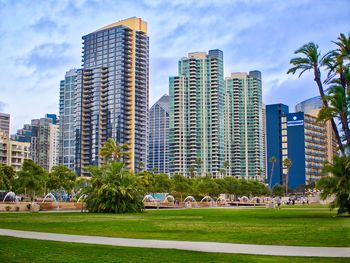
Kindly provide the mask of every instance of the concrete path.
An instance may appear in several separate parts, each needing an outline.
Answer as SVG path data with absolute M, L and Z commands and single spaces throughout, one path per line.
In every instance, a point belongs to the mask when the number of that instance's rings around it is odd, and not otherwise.
M 174 241 L 143 239 L 117 238 L 94 236 L 59 234 L 27 231 L 23 231 L 4 229 L 0 229 L 0 235 L 21 238 L 44 240 L 58 241 L 78 243 L 107 245 L 129 247 L 157 248 L 187 250 L 205 252 L 230 253 L 262 255 L 287 256 L 321 257 L 350 257 L 350 247 L 313 247 L 291 246 L 256 245 L 209 242 Z

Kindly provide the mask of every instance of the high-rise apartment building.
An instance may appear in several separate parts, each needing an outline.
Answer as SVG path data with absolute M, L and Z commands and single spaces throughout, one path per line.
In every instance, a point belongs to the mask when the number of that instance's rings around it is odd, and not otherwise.
M 169 78 L 170 100 L 170 173 L 179 173 L 187 176 L 211 174 L 214 177 L 220 177 L 222 174 L 224 151 L 223 147 L 224 131 L 223 118 L 224 112 L 224 90 L 223 67 L 223 52 L 220 50 L 211 50 L 207 53 L 203 52 L 189 53 L 187 57 L 182 58 L 179 62 L 179 72 L 178 76 Z
M 30 143 L 26 142 L 21 142 L 15 141 L 9 138 L 9 137 L 6 133 L 1 130 L 0 131 L 0 164 L 4 164 L 10 166 L 12 166 L 18 172 L 21 168 L 23 163 L 25 159 L 30 159 Z
M 12 137 L 13 141 L 29 143 L 30 160 L 31 159 L 48 171 L 50 171 L 54 165 L 58 165 L 59 147 L 58 149 L 59 133 L 59 126 L 57 123 L 57 119 L 55 114 L 46 114 L 45 118 L 35 119 L 31 120 L 31 124 L 25 124 L 23 128 L 18 130 L 16 134 Z
M 75 106 L 75 99 L 77 99 L 76 85 L 77 71 L 76 69 L 70 69 L 66 74 L 64 80 L 61 80 L 60 85 L 59 115 L 59 163 L 64 165 L 73 170 L 75 169 L 75 164 L 76 139 L 77 134 L 76 131 L 76 117 L 78 113 Z
M 10 116 L 9 114 L 1 113 L 0 114 L 0 130 L 1 130 L 9 136 L 10 134 Z
M 233 73 L 225 79 L 225 158 L 227 165 L 226 175 L 250 179 L 254 179 L 265 180 L 264 172 L 265 168 L 264 155 L 263 118 L 262 113 L 262 94 L 261 73 L 258 71 L 252 71 L 248 73 Z
M 149 39 L 147 35 L 147 23 L 139 18 L 132 17 L 104 27 L 83 37 L 83 68 L 77 72 L 76 83 L 76 89 L 77 95 L 75 100 L 76 112 L 76 142 L 75 161 L 77 173 L 84 175 L 89 175 L 86 169 L 88 165 L 100 165 L 102 161 L 99 156 L 99 149 L 108 138 L 114 138 L 118 143 L 129 145 L 130 158 L 126 160 L 128 168 L 137 172 L 142 169 L 141 163 L 147 167 L 147 150 L 148 140 L 147 135 L 148 113 L 149 81 Z
M 151 108 L 149 111 L 149 125 L 148 129 L 149 135 L 148 144 L 148 165 L 147 170 L 162 173 L 169 173 L 169 95 L 163 95 Z

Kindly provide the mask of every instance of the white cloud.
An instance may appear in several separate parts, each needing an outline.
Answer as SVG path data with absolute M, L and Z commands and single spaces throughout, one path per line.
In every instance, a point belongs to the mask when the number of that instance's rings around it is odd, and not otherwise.
M 340 32 L 348 33 L 350 26 L 349 15 L 350 5 L 348 1 L 319 1 L 316 5 L 311 1 L 242 0 L 233 1 L 195 0 L 173 0 L 117 1 L 112 0 L 98 1 L 35 1 L 0 1 L 0 78 L 2 82 L 0 94 L 0 100 L 6 104 L 1 109 L 12 114 L 13 132 L 31 119 L 40 117 L 46 113 L 58 111 L 58 102 L 59 80 L 63 78 L 66 70 L 81 67 L 81 37 L 109 23 L 132 16 L 139 16 L 148 22 L 150 39 L 150 106 L 162 95 L 168 92 L 168 77 L 177 74 L 177 63 L 180 58 L 193 51 L 206 51 L 217 48 L 224 50 L 225 74 L 235 71 L 247 71 L 257 69 L 262 71 L 264 99 L 267 104 L 279 101 L 290 105 L 315 94 L 312 80 L 308 76 L 298 79 L 285 74 L 294 50 L 310 40 L 317 42 L 324 51 L 332 47 L 330 40 L 334 40 Z M 305 93 L 305 86 L 311 87 Z M 328 6 L 332 6 L 331 13 Z

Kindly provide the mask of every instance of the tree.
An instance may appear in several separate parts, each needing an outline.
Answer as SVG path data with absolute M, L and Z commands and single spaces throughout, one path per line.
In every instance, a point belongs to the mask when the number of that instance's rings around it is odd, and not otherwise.
M 330 101 L 333 107 L 331 113 L 329 112 L 327 120 L 335 117 L 339 119 L 346 143 L 349 148 L 350 144 L 350 135 L 348 114 L 349 100 L 350 78 L 350 35 L 346 36 L 344 34 L 340 34 L 338 41 L 334 42 L 337 48 L 327 53 L 324 59 L 324 64 L 328 72 L 327 78 L 324 83 L 331 84 L 331 93 L 336 90 L 337 103 L 334 104 L 334 95 L 328 96 L 327 100 L 333 100 L 333 101 Z M 324 109 L 325 112 L 328 109 Z
M 328 103 L 325 95 L 321 78 L 321 73 L 320 68 L 324 63 L 324 57 L 321 57 L 320 51 L 318 49 L 318 45 L 315 44 L 311 42 L 304 45 L 293 53 L 298 54 L 302 54 L 302 57 L 297 57 L 290 60 L 290 64 L 294 66 L 288 70 L 286 74 L 294 74 L 299 71 L 300 71 L 299 77 L 306 71 L 312 70 L 314 75 L 314 81 L 316 82 L 324 107 L 328 108 Z M 345 152 L 339 132 L 336 124 L 333 118 L 329 121 L 331 121 L 332 128 L 339 146 L 340 151 L 345 155 Z
M 286 177 L 285 181 L 285 185 L 286 197 L 288 194 L 288 184 L 289 174 L 289 170 L 292 164 L 292 161 L 289 159 L 287 158 L 283 160 L 283 167 L 287 169 L 287 172 L 285 176 L 286 176 L 285 179 Z
M 129 148 L 127 144 L 123 144 L 121 145 L 117 143 L 116 142 L 113 138 L 109 138 L 104 144 L 102 148 L 100 150 L 100 155 L 106 162 L 117 161 L 127 160 L 129 158 L 129 154 L 128 150 Z
M 337 214 L 348 213 L 350 217 L 350 157 L 341 156 L 343 157 L 334 156 L 333 160 L 333 164 L 327 162 L 323 168 L 323 172 L 332 174 L 332 176 L 327 176 L 323 177 L 317 182 L 317 186 L 321 191 L 321 198 L 325 199 L 330 196 L 335 195 L 335 200 L 331 204 L 331 208 L 339 207 Z
M 0 165 L 0 189 L 7 190 L 9 191 L 12 190 L 16 174 L 16 173 L 13 167 L 5 165 Z
M 188 193 L 191 192 L 191 184 L 190 179 L 183 176 L 179 174 L 175 174 L 173 178 L 173 185 L 174 183 L 173 189 L 176 193 L 180 194 L 180 199 L 182 202 L 182 197 L 183 195 Z
M 23 192 L 27 191 L 33 200 L 34 196 L 35 198 L 35 193 L 39 193 L 42 192 L 44 183 L 47 181 L 47 173 L 41 166 L 37 164 L 32 160 L 24 160 L 22 167 L 22 169 L 18 172 L 17 173 L 18 178 L 16 178 L 15 183 L 17 191 Z
M 203 162 L 201 158 L 197 158 L 196 161 L 196 163 L 198 171 L 196 171 L 200 174 L 202 174 L 201 167 L 201 166 Z
M 196 191 L 198 195 L 203 196 L 209 195 L 210 196 L 218 196 L 221 192 L 222 189 L 220 189 L 219 184 L 216 182 L 221 179 L 214 179 L 207 177 L 199 177 L 196 183 Z
M 195 176 L 195 168 L 192 166 L 191 165 L 188 169 L 189 176 L 190 178 L 194 178 Z
M 76 174 L 71 170 L 67 167 L 63 165 L 61 165 L 53 167 L 48 179 L 47 186 L 50 190 L 64 190 L 69 193 L 70 192 L 71 192 L 75 185 L 76 178 Z
M 111 162 L 101 167 L 90 166 L 89 170 L 92 175 L 89 186 L 84 189 L 83 194 L 87 195 L 85 200 L 87 208 L 90 212 L 121 213 L 132 212 L 141 212 L 143 208 L 143 201 L 142 203 L 143 196 L 139 186 L 137 178 L 129 171 L 123 168 L 124 164 L 120 162 Z
M 277 184 L 273 186 L 272 191 L 272 195 L 275 196 L 283 196 L 284 192 L 284 187 L 281 185 Z
M 274 170 L 274 166 L 276 162 L 276 157 L 274 156 L 272 156 L 269 161 L 270 161 L 271 165 L 270 181 L 269 184 L 271 190 L 272 188 L 272 181 Z
M 228 160 L 225 160 L 223 164 L 225 170 L 226 176 L 227 174 L 227 169 L 229 168 L 230 164 Z
M 162 174 L 158 174 L 154 175 L 155 188 L 154 186 L 154 192 L 163 193 L 168 193 L 170 192 L 172 187 L 172 183 L 167 174 L 161 173 Z

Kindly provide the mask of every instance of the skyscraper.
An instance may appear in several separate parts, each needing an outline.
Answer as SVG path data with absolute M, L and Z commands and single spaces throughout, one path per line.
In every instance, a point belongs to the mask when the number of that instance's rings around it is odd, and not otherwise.
M 61 80 L 60 85 L 59 115 L 60 124 L 59 131 L 59 163 L 64 165 L 73 170 L 75 169 L 75 159 L 76 137 L 76 116 L 79 111 L 75 111 L 75 100 L 77 97 L 76 87 L 77 69 L 70 69 L 66 74 L 64 80 Z
M 324 161 L 332 161 L 333 155 L 336 154 L 336 142 L 333 136 L 330 123 L 322 123 L 317 121 L 318 110 L 309 108 L 307 112 L 288 113 L 288 106 L 281 104 L 276 104 L 272 105 L 267 105 L 267 152 L 269 161 L 273 155 L 276 159 L 274 166 L 274 171 L 272 177 L 272 186 L 276 184 L 285 184 L 287 170 L 283 165 L 283 160 L 287 158 L 291 160 L 292 164 L 288 173 L 288 185 L 292 188 L 302 187 L 316 181 L 323 175 L 322 170 Z M 270 182 L 272 163 L 268 162 L 268 181 Z
M 83 37 L 83 68 L 78 71 L 76 83 L 77 97 L 75 101 L 77 114 L 76 119 L 76 167 L 79 174 L 89 175 L 85 168 L 89 165 L 97 165 L 102 163 L 99 156 L 99 150 L 104 142 L 109 138 L 114 138 L 118 143 L 129 144 L 130 157 L 127 161 L 127 167 L 136 171 L 141 169 L 140 162 L 147 166 L 147 135 L 149 84 L 149 39 L 147 35 L 147 23 L 139 18 L 132 17 L 104 27 Z
M 59 148 L 58 150 L 59 130 L 59 126 L 57 123 L 57 119 L 55 114 L 46 114 L 45 118 L 35 119 L 31 120 L 31 124 L 25 124 L 23 128 L 18 130 L 16 134 L 12 137 L 13 141 L 29 143 L 30 147 L 28 150 L 28 155 L 30 151 L 30 158 L 45 169 L 49 171 L 53 168 L 52 167 L 58 164 Z
M 10 134 L 10 116 L 9 114 L 1 113 L 0 114 L 0 130 L 2 130 L 8 137 Z
M 268 183 L 272 182 L 271 183 L 271 187 L 277 184 L 282 184 L 283 180 L 283 160 L 288 158 L 288 148 L 287 125 L 287 115 L 289 112 L 289 106 L 282 104 L 275 104 L 271 105 L 266 105 L 266 113 L 267 155 L 267 175 Z M 272 156 L 274 158 L 274 162 L 272 164 L 271 160 Z M 272 180 L 271 178 L 272 167 L 273 165 L 273 169 Z
M 245 73 L 233 73 L 225 79 L 225 160 L 228 165 L 226 173 L 232 176 L 243 177 L 247 179 L 256 179 L 263 180 L 265 176 L 263 172 L 265 168 L 263 151 L 264 147 L 262 105 L 262 96 L 261 73 L 258 71 L 250 71 L 249 74 Z
M 224 151 L 223 146 L 224 128 L 223 124 L 224 96 L 223 61 L 223 54 L 221 50 L 211 50 L 207 53 L 203 52 L 189 53 L 187 57 L 182 58 L 179 62 L 179 72 L 178 76 L 169 78 L 170 101 L 170 173 L 179 173 L 187 176 L 211 174 L 214 177 L 220 177 L 223 164 L 223 157 Z
M 169 171 L 169 107 L 169 95 L 163 95 L 151 108 L 149 112 L 149 132 L 148 137 L 149 135 L 148 144 L 149 142 L 148 159 L 148 170 L 154 170 L 155 172 L 168 173 Z

